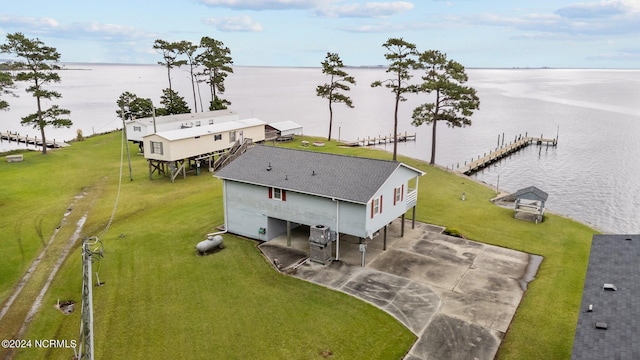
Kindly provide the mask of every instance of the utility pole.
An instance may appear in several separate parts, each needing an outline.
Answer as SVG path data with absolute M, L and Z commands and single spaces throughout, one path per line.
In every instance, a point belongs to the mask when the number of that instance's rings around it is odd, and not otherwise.
M 89 360 L 94 360 L 93 316 L 92 291 L 92 265 L 93 255 L 102 256 L 102 244 L 96 236 L 91 238 L 84 238 L 82 247 L 83 281 L 82 293 L 81 336 L 79 347 L 78 359 Z M 98 252 L 90 250 L 89 246 L 100 243 L 100 249 Z
M 130 153 L 127 135 L 126 130 L 126 126 L 125 122 L 126 114 L 130 112 L 127 105 L 127 112 L 125 112 L 125 110 L 124 105 L 121 109 L 123 129 L 123 132 L 124 140 L 126 144 L 126 149 L 128 160 L 129 171 L 130 177 L 130 181 L 133 181 L 132 172 L 132 168 L 131 164 Z

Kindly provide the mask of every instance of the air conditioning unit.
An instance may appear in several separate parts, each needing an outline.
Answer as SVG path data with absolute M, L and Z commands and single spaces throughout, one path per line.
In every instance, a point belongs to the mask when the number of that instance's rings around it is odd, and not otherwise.
M 320 245 L 326 246 L 331 240 L 330 228 L 326 226 L 322 225 L 316 225 L 310 227 L 310 239 L 309 237 L 310 242 Z
M 331 236 L 330 228 L 323 225 L 310 226 L 310 235 L 309 239 L 310 243 L 310 260 L 319 263 L 326 265 L 331 259 L 332 255 Z

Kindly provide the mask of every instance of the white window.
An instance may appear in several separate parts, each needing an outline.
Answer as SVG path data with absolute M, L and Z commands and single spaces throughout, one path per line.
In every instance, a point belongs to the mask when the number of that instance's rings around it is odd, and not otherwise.
M 153 142 L 152 140 L 151 145 L 151 153 L 154 154 L 158 154 L 162 155 L 163 153 L 163 143 L 161 142 Z
M 135 131 L 140 132 L 141 130 L 141 126 L 134 126 L 133 129 Z
M 214 141 L 222 140 L 222 134 L 214 134 Z
M 236 140 L 236 135 L 235 131 L 231 131 L 230 133 L 229 131 L 229 142 L 235 142 Z
M 394 190 L 394 205 L 397 203 L 402 201 L 403 199 L 403 197 L 404 185 L 397 187 Z
M 382 204 L 383 198 L 381 194 L 380 196 L 374 199 L 372 199 L 371 204 L 371 218 L 372 218 L 376 215 L 382 213 Z
M 282 201 L 286 201 L 286 190 L 284 190 L 280 188 L 271 187 L 269 188 L 268 189 L 268 197 L 271 199 Z
M 213 125 L 214 124 L 214 120 L 212 119 L 209 120 L 209 125 Z
M 201 126 L 201 121 L 196 121 L 196 127 L 197 127 Z
M 282 189 L 278 188 L 274 188 L 273 191 L 273 199 L 282 200 Z

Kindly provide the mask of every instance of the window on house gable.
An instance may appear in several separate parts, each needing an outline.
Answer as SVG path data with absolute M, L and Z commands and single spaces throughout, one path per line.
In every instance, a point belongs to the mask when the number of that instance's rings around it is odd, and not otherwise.
M 403 201 L 404 191 L 404 184 L 395 188 L 394 189 L 394 205 L 396 205 L 396 203 Z
M 134 131 L 139 132 L 141 131 L 141 126 L 134 126 L 133 129 Z
M 371 218 L 372 218 L 376 215 L 382 213 L 382 202 L 383 198 L 381 194 L 379 197 L 374 198 L 371 202 Z
M 163 153 L 163 146 L 162 142 L 155 142 L 151 141 L 151 153 L 154 154 L 158 154 L 162 155 Z

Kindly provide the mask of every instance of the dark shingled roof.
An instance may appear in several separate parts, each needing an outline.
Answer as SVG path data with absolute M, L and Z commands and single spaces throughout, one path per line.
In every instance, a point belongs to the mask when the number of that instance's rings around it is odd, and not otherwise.
M 640 359 L 640 235 L 593 235 L 591 250 L 573 348 L 572 359 L 630 359 Z M 605 283 L 615 285 L 617 291 L 602 290 Z M 606 323 L 607 329 L 596 329 L 596 323 Z M 593 311 L 588 312 L 590 303 Z
M 526 188 L 521 189 L 512 194 L 507 195 L 499 199 L 501 200 L 508 201 L 514 201 L 519 198 L 524 199 L 539 201 L 545 202 L 548 198 L 548 194 L 535 186 L 531 186 Z
M 298 150 L 269 146 L 256 145 L 245 153 L 216 173 L 218 178 L 278 188 L 359 203 L 365 203 L 369 201 L 394 171 L 402 165 L 422 176 L 422 172 L 398 162 L 324 153 L 314 151 Z

